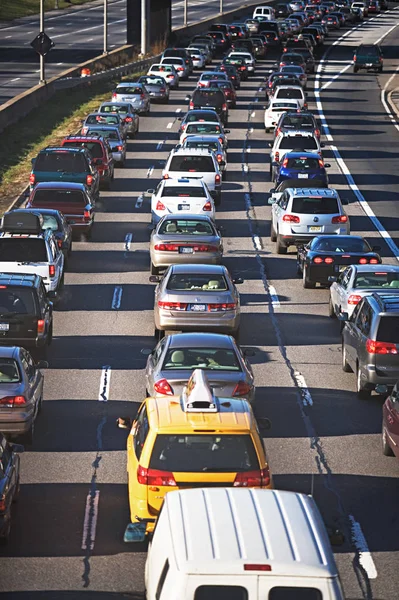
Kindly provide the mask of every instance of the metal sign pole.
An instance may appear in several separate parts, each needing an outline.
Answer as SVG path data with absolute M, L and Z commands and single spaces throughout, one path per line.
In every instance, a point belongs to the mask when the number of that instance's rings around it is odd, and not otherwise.
M 184 0 L 184 24 L 185 28 L 187 26 L 188 14 L 188 0 Z
M 103 49 L 103 53 L 106 54 L 108 53 L 108 45 L 107 40 L 108 42 L 108 0 L 104 0 L 104 34 Z
M 224 13 L 223 12 L 223 0 L 220 0 L 220 14 Z
M 40 83 L 45 83 L 45 57 L 42 55 L 40 55 Z M 44 32 L 44 0 L 40 0 L 40 33 Z
M 147 49 L 148 29 L 148 5 L 147 0 L 141 0 L 141 53 L 144 57 L 147 53 Z

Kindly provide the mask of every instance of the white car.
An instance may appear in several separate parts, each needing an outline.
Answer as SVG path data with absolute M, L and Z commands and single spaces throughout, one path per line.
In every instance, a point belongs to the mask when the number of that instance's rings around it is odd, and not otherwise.
M 269 20 L 270 21 L 275 19 L 275 10 L 273 7 L 263 6 L 259 6 L 254 9 L 253 14 L 253 20 L 257 17 L 261 17 L 265 20 Z
M 205 67 L 206 63 L 206 57 L 204 52 L 198 48 L 192 47 L 187 47 L 186 49 L 189 53 L 191 57 L 193 63 L 193 67 L 197 69 L 202 69 Z
M 362 13 L 364 16 L 368 16 L 368 8 L 365 2 L 353 2 L 351 6 L 351 8 L 355 8 L 360 9 Z
M 168 85 L 172 89 L 177 89 L 179 86 L 179 77 L 177 71 L 173 65 L 159 64 L 152 64 L 146 75 L 157 75 L 163 78 Z
M 300 84 L 296 86 L 292 85 L 282 85 L 277 87 L 273 96 L 270 97 L 270 102 L 278 101 L 283 102 L 289 100 L 297 100 L 301 109 L 303 108 L 307 108 L 307 104 L 306 95 L 301 85 Z
M 188 79 L 190 73 L 189 68 L 186 63 L 184 59 L 180 57 L 168 57 L 162 58 L 161 65 L 170 65 L 174 66 L 179 78 L 179 79 L 186 80 Z
M 285 112 L 295 110 L 300 110 L 300 105 L 298 100 L 294 100 L 280 101 L 276 100 L 270 102 L 264 113 L 264 123 L 265 131 L 269 132 L 270 130 L 275 128 L 281 116 Z
M 379 264 L 375 265 L 366 264 L 364 265 L 350 265 L 345 270 L 334 277 L 330 289 L 329 316 L 334 317 L 344 312 L 348 313 L 348 317 L 351 316 L 357 304 L 362 300 L 363 296 L 371 294 L 375 292 L 383 292 L 391 294 L 399 294 L 399 266 Z
M 226 134 L 231 132 L 229 129 L 224 129 L 223 126 L 217 123 L 200 121 L 195 122 L 189 122 L 180 136 L 180 144 L 182 145 L 187 137 L 191 135 L 199 135 L 214 136 L 219 139 L 219 141 L 225 149 L 228 144 Z
M 250 52 L 238 51 L 233 51 L 228 54 L 228 58 L 235 59 L 235 58 L 239 58 L 244 59 L 246 65 L 248 69 L 248 72 L 253 74 L 255 71 L 255 59 L 251 53 Z
M 300 130 L 289 130 L 291 131 L 280 132 L 275 139 L 270 154 L 270 176 L 272 179 L 275 168 L 278 168 L 284 157 L 289 152 L 297 151 L 306 152 L 316 152 L 322 157 L 321 145 L 319 139 L 311 132 Z
M 202 179 L 198 179 L 181 178 L 179 179 L 165 179 L 161 180 L 156 189 L 151 189 L 147 190 L 147 194 L 151 194 L 151 221 L 153 225 L 157 224 L 163 216 L 171 214 L 185 214 L 206 215 L 213 219 L 215 218 L 215 207 L 214 202 L 206 184 Z

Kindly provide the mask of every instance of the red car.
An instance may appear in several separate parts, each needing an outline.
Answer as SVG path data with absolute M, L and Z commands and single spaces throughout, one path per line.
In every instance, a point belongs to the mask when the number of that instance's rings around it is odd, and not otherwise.
M 93 162 L 100 176 L 100 184 L 107 189 L 110 189 L 111 182 L 114 178 L 114 161 L 112 155 L 111 149 L 108 143 L 103 137 L 79 136 L 68 136 L 61 142 L 61 146 L 74 147 L 84 147 L 89 150 L 93 158 Z
M 399 393 L 398 389 L 399 387 L 398 382 L 394 387 L 390 395 L 385 401 L 383 408 L 382 444 L 383 454 L 387 456 L 391 456 L 395 455 L 399 459 Z

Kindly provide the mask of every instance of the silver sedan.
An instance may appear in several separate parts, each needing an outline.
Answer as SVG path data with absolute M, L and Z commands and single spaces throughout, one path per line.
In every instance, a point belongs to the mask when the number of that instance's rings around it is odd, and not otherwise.
M 151 107 L 150 96 L 144 85 L 136 82 L 122 81 L 124 82 L 119 83 L 112 95 L 112 101 L 121 102 L 129 102 L 137 113 L 149 115 Z
M 231 334 L 238 337 L 240 322 L 240 297 L 235 285 L 244 282 L 241 278 L 233 279 L 225 266 L 205 264 L 181 264 L 170 266 L 162 279 L 158 277 L 159 283 L 155 289 L 154 310 L 155 330 L 160 338 L 166 330 L 190 331 L 211 331 Z M 156 281 L 155 277 L 151 277 L 151 281 Z
M 47 363 L 40 362 L 36 364 L 28 351 L 20 347 L 0 347 L 0 430 L 9 436 L 21 436 L 23 442 L 28 444 L 32 443 L 35 420 L 41 409 L 43 397 L 43 386 L 44 378 L 39 368 L 47 365 Z
M 134 137 L 138 132 L 139 130 L 139 116 L 134 110 L 133 106 L 129 103 L 119 102 L 105 102 L 101 104 L 97 112 L 108 113 L 117 113 L 121 116 L 125 123 L 127 135 L 130 138 Z
M 169 87 L 161 76 L 153 75 L 144 75 L 139 78 L 138 82 L 144 84 L 147 90 L 150 95 L 152 101 L 157 101 L 165 103 L 169 103 L 169 96 L 170 92 Z
M 255 398 L 254 378 L 251 366 L 246 356 L 254 355 L 250 349 L 243 351 L 231 336 L 212 333 L 183 333 L 168 336 L 162 339 L 148 357 L 145 374 L 146 384 L 146 395 L 156 397 L 168 395 L 180 395 L 194 369 L 200 368 L 205 370 L 210 384 L 216 396 L 221 397 L 238 397 L 253 402 Z

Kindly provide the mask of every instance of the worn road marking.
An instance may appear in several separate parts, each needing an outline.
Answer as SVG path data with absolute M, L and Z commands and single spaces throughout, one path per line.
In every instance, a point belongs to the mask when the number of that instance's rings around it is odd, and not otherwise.
M 148 178 L 152 175 L 154 168 L 154 166 L 152 166 L 148 169 L 147 174 L 147 178 Z
M 98 510 L 100 490 L 96 490 L 93 497 L 91 493 L 88 494 L 86 501 L 86 505 L 84 519 L 83 530 L 82 545 L 81 547 L 83 551 L 88 549 L 93 550 L 95 541 L 96 533 L 96 529 L 98 514 Z
M 359 558 L 359 562 L 361 566 L 367 574 L 369 579 L 377 579 L 377 570 L 368 546 L 364 535 L 360 525 L 351 514 L 349 518 L 351 524 L 351 528 L 352 542 L 356 548 L 358 552 Z
M 169 122 L 167 125 L 167 129 L 171 129 L 173 126 L 173 122 Z
M 111 370 L 111 366 L 104 366 L 102 369 L 101 379 L 100 382 L 99 395 L 98 400 L 103 402 L 107 402 L 108 400 L 110 386 Z
M 135 206 L 136 209 L 142 208 L 141 207 L 143 203 L 143 195 L 140 195 L 137 199 Z M 148 173 L 147 176 L 148 177 L 149 177 Z
M 111 308 L 114 310 L 118 310 L 120 307 L 123 290 L 122 286 L 116 286 L 114 290 L 113 298 Z

